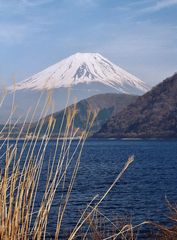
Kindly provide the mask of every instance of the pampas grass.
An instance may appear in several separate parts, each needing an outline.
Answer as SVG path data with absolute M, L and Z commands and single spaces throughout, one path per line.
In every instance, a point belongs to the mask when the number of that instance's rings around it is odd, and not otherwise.
M 176 240 L 177 238 L 177 206 L 176 204 L 172 204 L 166 199 L 167 206 L 169 211 L 169 215 L 167 216 L 169 224 L 168 225 L 168 226 L 160 224 L 160 223 L 153 222 L 149 222 L 149 223 L 152 227 L 152 234 L 153 238 L 157 239 L 158 240 Z
M 35 109 L 27 111 L 26 117 L 14 142 L 10 142 L 10 137 L 15 127 L 21 119 L 17 119 L 16 122 L 12 122 L 12 118 L 15 111 L 15 90 L 11 109 L 11 113 L 6 123 L 2 128 L 0 132 L 0 137 L 3 133 L 4 129 L 8 129 L 8 132 L 3 139 L 0 146 L 1 154 L 0 158 L 1 162 L 0 177 L 0 239 L 14 240 L 27 239 L 46 239 L 47 235 L 47 227 L 51 209 L 57 190 L 60 189 L 61 191 L 60 199 L 58 203 L 58 210 L 55 233 L 52 239 L 60 239 L 64 216 L 77 175 L 81 159 L 82 151 L 90 130 L 96 117 L 96 112 L 93 116 L 88 112 L 88 120 L 86 129 L 81 134 L 78 139 L 71 152 L 71 147 L 79 130 L 74 128 L 74 120 L 77 113 L 77 109 L 76 104 L 67 110 L 65 110 L 56 141 L 52 159 L 48 159 L 48 172 L 45 185 L 45 189 L 40 202 L 36 207 L 37 194 L 39 190 L 39 184 L 42 173 L 43 166 L 47 147 L 51 138 L 56 121 L 52 114 L 48 121 L 48 125 L 41 139 L 41 131 L 44 124 L 44 118 L 49 108 L 52 109 L 51 93 L 48 97 L 41 112 L 41 120 L 37 122 L 35 130 L 30 134 L 30 127 L 34 120 L 35 114 L 38 109 L 40 98 L 36 105 Z M 73 229 L 68 237 L 69 240 L 76 239 L 78 235 L 82 232 L 82 239 L 118 239 L 119 236 L 122 239 L 134 239 L 132 224 L 126 224 L 118 228 L 109 220 L 114 230 L 110 232 L 109 236 L 103 233 L 98 226 L 98 219 L 99 207 L 109 193 L 122 176 L 134 159 L 133 157 L 130 157 L 122 170 L 112 184 L 101 197 L 95 196 L 82 213 L 76 225 Z M 19 151 L 18 144 L 25 129 L 26 133 Z M 87 231 L 83 230 L 85 223 L 88 227 Z M 2 105 L 4 100 L 3 95 L 0 105 Z M 70 165 L 74 166 L 70 173 Z M 26 124 L 31 115 L 31 120 Z M 104 221 L 109 219 L 103 217 Z M 37 152 L 35 151 L 38 143 Z M 65 129 L 63 133 L 63 125 Z

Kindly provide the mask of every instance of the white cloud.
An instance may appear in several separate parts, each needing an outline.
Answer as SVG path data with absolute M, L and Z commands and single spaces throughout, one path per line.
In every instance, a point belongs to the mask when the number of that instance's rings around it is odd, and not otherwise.
M 23 5 L 28 7 L 29 6 L 34 7 L 46 4 L 53 2 L 55 0 L 21 0 L 21 2 Z
M 39 7 L 39 6 L 47 4 L 54 2 L 54 0 L 0 0 L 0 12 L 3 13 L 7 13 L 9 12 L 13 14 L 22 14 L 24 13 L 26 9 L 31 8 Z
M 75 5 L 81 7 L 85 7 L 85 8 L 98 6 L 98 4 L 99 0 L 65 0 L 66 5 L 67 4 L 68 4 L 72 5 L 70 4 Z
M 162 10 L 166 8 L 173 7 L 171 6 L 177 5 L 177 0 L 158 0 L 160 1 L 156 1 L 154 4 L 154 5 L 151 6 L 146 8 L 145 11 L 150 12 L 154 12 Z
M 12 24 L 0 24 L 0 42 L 10 43 L 14 43 L 21 42 L 23 40 L 26 30 L 27 30 L 25 25 L 19 24 L 20 25 Z
M 13 22 L 7 23 L 0 23 L 0 41 L 1 43 L 12 44 L 21 43 L 24 41 L 29 41 L 31 38 L 32 37 L 36 36 L 46 31 L 48 31 L 50 24 L 51 23 L 43 21 L 39 18 L 35 18 L 30 21 L 30 20 L 23 23 L 11 23 Z
M 25 41 L 34 36 L 36 36 L 40 33 L 48 30 L 49 26 L 53 23 L 50 18 L 49 18 L 45 15 L 39 13 L 35 14 L 32 7 L 36 7 L 40 5 L 46 4 L 55 0 L 9 0 L 3 1 L 5 0 L 0 0 L 0 11 L 1 15 L 0 28 L 0 43 L 14 44 L 23 42 L 25 39 Z

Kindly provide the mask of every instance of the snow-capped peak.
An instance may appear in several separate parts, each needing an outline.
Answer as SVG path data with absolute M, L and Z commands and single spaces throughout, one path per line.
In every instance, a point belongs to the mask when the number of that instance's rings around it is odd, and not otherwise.
M 48 89 L 52 89 L 64 87 L 73 87 L 76 85 L 85 83 L 88 84 L 95 83 L 99 83 L 103 84 L 112 88 L 118 92 L 129 93 L 135 93 L 139 92 L 140 94 L 144 93 L 150 89 L 145 83 L 116 65 L 111 62 L 98 53 L 76 53 L 54 65 L 53 65 L 29 78 L 28 79 L 17 84 L 16 90 L 29 89 L 39 90 Z

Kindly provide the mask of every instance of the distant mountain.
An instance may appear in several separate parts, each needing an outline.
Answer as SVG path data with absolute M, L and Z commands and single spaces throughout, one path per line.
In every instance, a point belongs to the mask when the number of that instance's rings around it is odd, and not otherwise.
M 35 120 L 39 119 L 42 108 L 49 92 L 52 92 L 52 99 L 54 104 L 53 113 L 61 110 L 65 107 L 68 95 L 68 90 L 70 93 L 70 97 L 68 102 L 68 106 L 74 103 L 75 97 L 79 101 L 98 94 L 109 93 L 124 93 L 134 95 L 142 95 L 150 89 L 148 85 L 136 77 L 117 66 L 104 57 L 97 53 L 77 53 L 44 70 L 21 82 L 17 83 L 15 87 L 16 91 L 15 96 L 15 101 L 16 111 L 12 118 L 15 121 L 20 118 L 20 121 L 23 122 L 29 108 L 33 111 L 39 98 L 38 110 L 35 116 Z M 9 89 L 9 93 L 0 111 L 0 122 L 5 122 L 9 115 L 11 110 L 11 106 L 13 99 L 14 87 L 10 86 Z M 51 110 L 48 114 L 53 112 Z
M 142 94 L 148 91 L 149 87 L 142 81 L 136 77 L 122 69 L 105 58 L 101 55 L 97 53 L 77 53 L 63 60 L 56 64 L 51 66 L 39 73 L 17 84 L 16 89 L 19 90 L 23 90 L 27 89 L 36 90 L 52 89 L 61 88 L 74 87 L 80 84 L 86 84 L 85 88 L 89 88 L 89 84 L 96 83 L 102 84 L 110 90 L 111 89 L 115 91 L 121 93 L 134 94 Z
M 177 137 L 177 73 L 171 77 L 168 78 L 144 95 L 139 97 L 135 102 L 131 104 L 126 108 L 111 118 L 108 122 L 104 124 L 100 131 L 94 137 L 101 137 L 132 138 L 150 138 Z
M 95 111 L 97 115 L 97 116 L 91 129 L 90 134 L 91 135 L 99 130 L 102 126 L 112 115 L 117 113 L 124 109 L 126 106 L 133 102 L 137 99 L 137 96 L 135 96 L 124 94 L 100 94 L 81 101 L 76 104 L 77 112 L 74 122 L 74 129 L 79 128 L 78 134 L 79 136 L 82 132 L 86 130 L 86 127 L 88 119 L 88 114 L 91 114 L 92 117 Z M 64 114 L 64 110 L 61 111 L 53 114 L 53 116 L 56 120 L 55 128 L 54 128 L 52 136 L 56 137 L 59 131 L 61 124 L 62 118 Z M 44 122 L 43 127 L 41 131 L 42 136 L 45 132 L 49 122 L 50 116 L 49 114 L 44 120 Z M 68 108 L 72 109 L 73 106 L 69 106 Z M 36 126 L 33 123 L 33 125 L 34 130 Z M 63 130 L 65 130 L 65 125 L 64 123 Z M 33 128 L 29 131 L 33 132 Z
M 118 112 L 122 110 L 128 105 L 133 102 L 137 99 L 137 96 L 133 96 L 125 94 L 113 94 L 109 93 L 111 94 L 100 94 L 81 101 L 76 104 L 77 110 L 77 112 L 74 123 L 74 129 L 79 128 L 79 130 L 78 135 L 82 133 L 86 128 L 86 126 L 88 119 L 88 114 L 89 112 L 92 116 L 95 112 L 97 112 L 97 116 L 90 132 L 90 135 L 98 131 L 101 127 L 113 114 L 117 114 Z M 55 118 L 56 122 L 55 127 L 53 131 L 52 137 L 57 137 L 61 124 L 64 113 L 64 110 L 61 111 L 53 114 L 54 119 Z M 50 115 L 41 120 L 42 123 L 43 121 L 43 126 L 40 132 L 40 135 L 43 136 L 48 126 L 49 120 L 51 116 L 52 115 Z M 14 137 L 17 136 L 22 125 L 18 125 L 14 128 L 12 136 Z M 29 132 L 33 133 L 35 131 L 37 124 L 37 122 L 32 124 Z M 4 131 L 5 135 L 7 135 L 8 130 L 8 126 Z M 25 129 L 29 128 L 28 127 L 28 124 L 26 124 Z M 67 111 L 69 107 L 70 109 L 73 107 L 72 105 L 67 108 Z M 25 131 L 24 131 L 22 135 L 25 135 Z M 64 130 L 65 128 L 65 123 L 63 129 Z

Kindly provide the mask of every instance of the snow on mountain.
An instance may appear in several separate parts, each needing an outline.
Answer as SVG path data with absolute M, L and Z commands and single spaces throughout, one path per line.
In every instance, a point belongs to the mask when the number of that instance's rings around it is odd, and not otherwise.
M 77 85 L 82 84 L 87 84 L 87 87 L 89 84 L 96 83 L 101 84 L 110 88 L 116 92 L 134 94 L 142 94 L 150 90 L 149 86 L 139 79 L 108 60 L 101 55 L 97 53 L 77 53 L 63 60 L 56 64 L 51 66 L 44 70 L 21 82 L 16 85 L 16 90 L 27 90 L 25 89 L 37 90 L 54 89 L 79 86 Z

